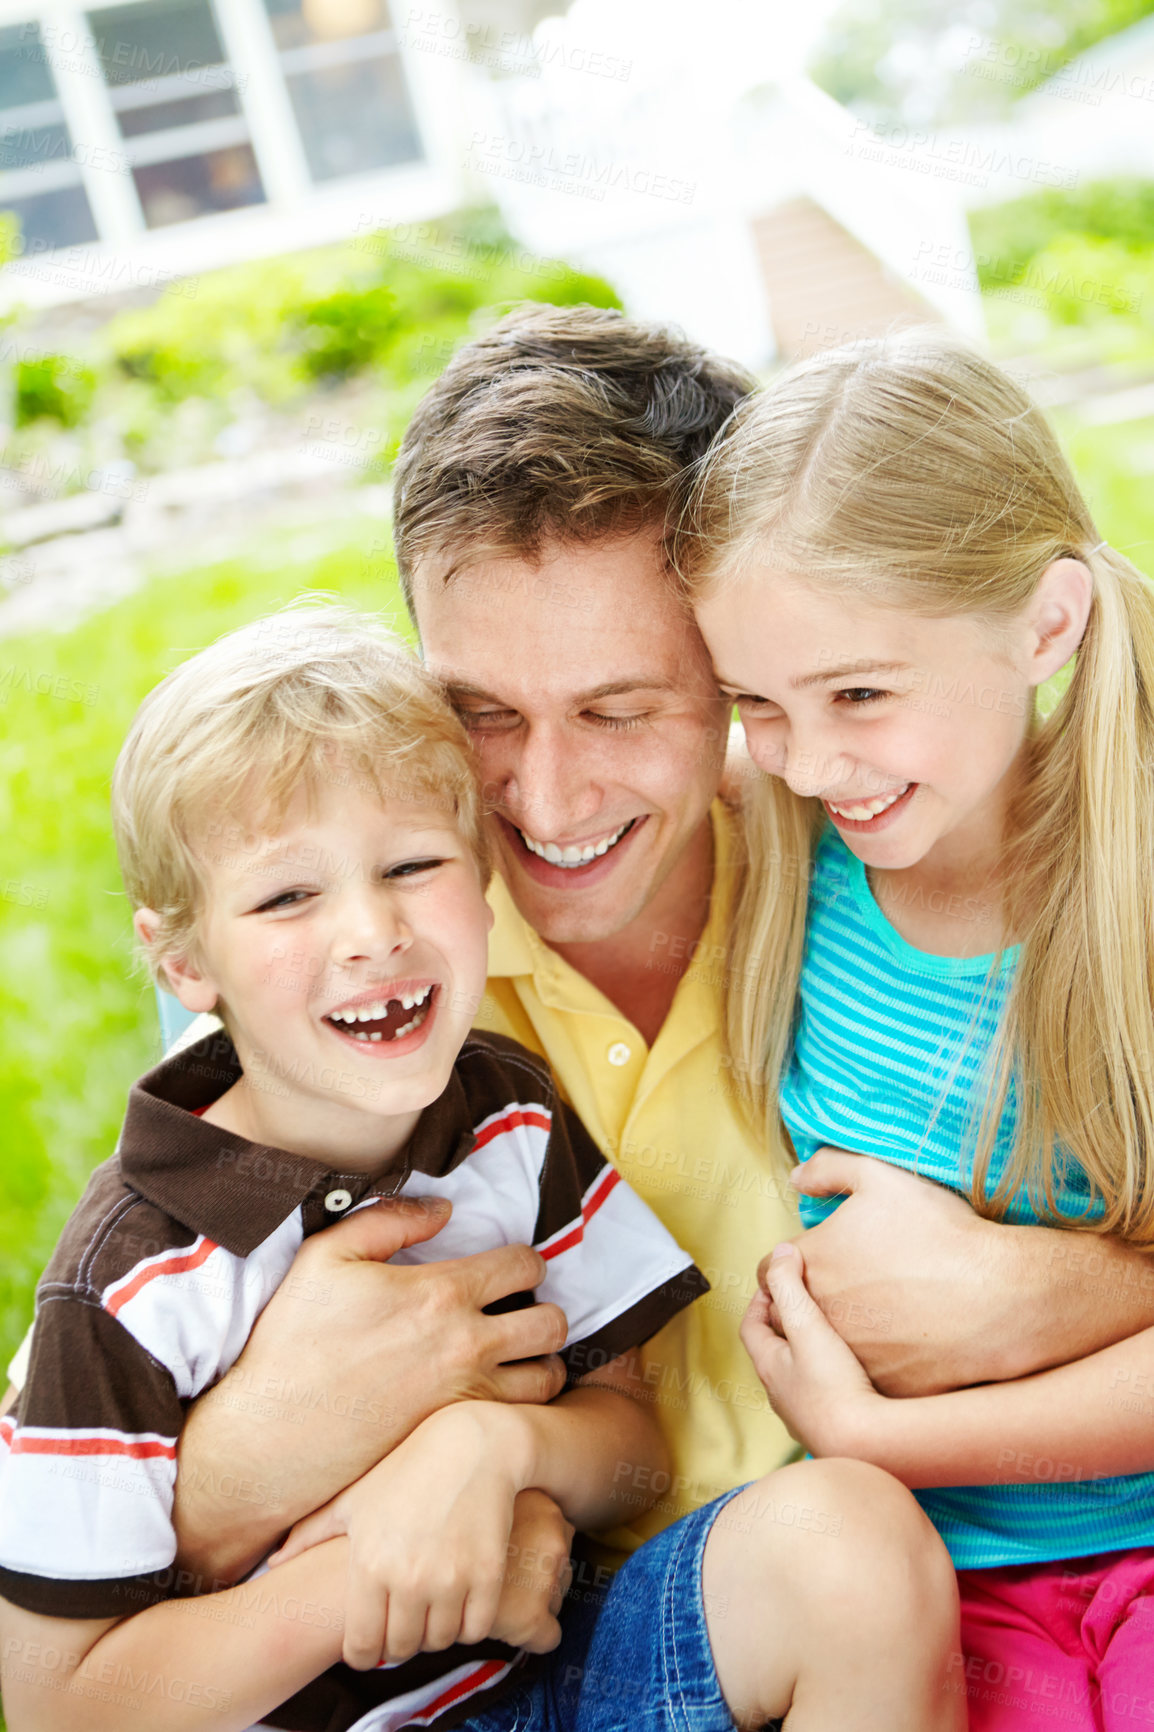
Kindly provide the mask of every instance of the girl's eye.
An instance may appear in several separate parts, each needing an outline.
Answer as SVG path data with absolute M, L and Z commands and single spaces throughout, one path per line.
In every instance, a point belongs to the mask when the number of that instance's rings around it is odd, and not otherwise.
M 734 699 L 740 714 L 744 715 L 748 714 L 762 716 L 777 710 L 777 706 L 769 700 L 750 694 L 739 693 L 735 695 Z
M 387 869 L 384 875 L 387 878 L 402 878 L 409 877 L 430 871 L 444 864 L 443 858 L 437 857 L 429 857 L 399 863 Z
M 849 688 L 841 691 L 836 695 L 847 700 L 852 705 L 862 705 L 871 703 L 887 696 L 886 692 L 873 688 Z

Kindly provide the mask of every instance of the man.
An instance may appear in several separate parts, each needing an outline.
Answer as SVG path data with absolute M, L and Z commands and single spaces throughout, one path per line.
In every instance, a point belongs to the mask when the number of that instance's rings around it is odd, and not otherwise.
M 769 1155 L 746 1122 L 721 1041 L 726 912 L 740 835 L 718 794 L 729 722 L 700 640 L 661 561 L 662 535 L 682 477 L 752 381 L 670 333 L 591 308 L 519 310 L 459 354 L 420 406 L 404 442 L 395 488 L 398 559 L 428 663 L 446 678 L 476 743 L 489 795 L 499 866 L 489 992 L 479 1020 L 544 1052 L 590 1131 L 713 1281 L 713 1292 L 649 1344 L 644 1363 L 673 1453 L 673 1472 L 650 1515 L 631 1524 L 628 1480 L 616 1542 L 625 1548 L 725 1489 L 773 1469 L 792 1450 L 739 1346 L 738 1326 L 760 1257 L 798 1225 Z M 514 1249 L 412 1269 L 387 1265 L 405 1224 L 353 1220 L 301 1249 L 297 1274 L 270 1303 L 235 1370 L 198 1405 L 183 1436 L 177 1514 L 188 1568 L 208 1578 L 235 1578 L 294 1519 L 335 1493 L 442 1402 L 468 1394 L 547 1399 L 561 1384 L 554 1360 L 511 1365 L 543 1351 L 532 1309 L 492 1316 L 484 1308 L 525 1283 Z M 1097 1239 L 1090 1253 L 1067 1233 L 984 1224 L 957 1198 L 895 1171 L 831 1154 L 810 1164 L 851 1199 L 805 1239 L 810 1287 L 881 1387 L 904 1394 L 1011 1376 L 1089 1352 L 1154 1322 L 1154 1290 L 1139 1254 Z

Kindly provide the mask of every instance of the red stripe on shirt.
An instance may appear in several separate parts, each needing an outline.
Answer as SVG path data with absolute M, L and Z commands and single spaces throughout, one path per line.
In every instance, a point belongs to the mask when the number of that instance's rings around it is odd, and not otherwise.
M 0 1420 L 0 1443 L 10 1447 L 16 1430 L 15 1422 L 12 1418 L 6 1417 Z
M 75 1436 L 66 1438 L 43 1438 L 18 1433 L 12 1445 L 12 1454 L 38 1454 L 80 1456 L 126 1456 L 138 1459 L 176 1459 L 176 1444 L 156 1440 L 131 1441 L 102 1437 Z
M 551 1114 L 515 1108 L 491 1122 L 475 1134 L 474 1153 L 500 1134 L 521 1126 L 528 1126 L 549 1131 L 551 1127 Z
M 158 1276 L 182 1273 L 200 1266 L 218 1247 L 217 1243 L 205 1238 L 199 1246 L 190 1252 L 173 1256 L 144 1269 L 123 1288 L 105 1303 L 105 1309 L 113 1316 L 149 1282 Z
M 597 1181 L 583 1204 L 581 1221 L 560 1239 L 539 1251 L 543 1259 L 549 1260 L 583 1240 L 585 1225 L 600 1208 L 622 1177 L 617 1170 L 607 1166 L 604 1173 Z
M 460 1681 L 410 1718 L 412 1724 L 426 1723 L 450 1706 L 478 1690 L 502 1673 L 511 1670 L 512 1662 L 492 1660 L 481 1665 L 469 1676 Z

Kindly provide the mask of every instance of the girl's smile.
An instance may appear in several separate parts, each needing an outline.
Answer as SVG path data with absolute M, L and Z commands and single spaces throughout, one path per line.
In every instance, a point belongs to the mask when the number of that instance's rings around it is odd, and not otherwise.
M 764 770 L 783 779 L 797 795 L 818 799 L 850 848 L 872 868 L 902 872 L 917 868 L 955 875 L 971 866 L 984 877 L 1001 840 L 1012 787 L 1011 771 L 1024 740 L 1033 700 L 1025 624 L 997 628 L 975 616 L 922 618 L 851 591 L 828 589 L 770 567 L 727 582 L 699 602 L 696 610 L 724 692 L 737 703 L 752 758 Z

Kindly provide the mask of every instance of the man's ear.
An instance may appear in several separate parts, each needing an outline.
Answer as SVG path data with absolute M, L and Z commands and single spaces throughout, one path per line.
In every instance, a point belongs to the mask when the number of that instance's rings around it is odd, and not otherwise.
M 1027 623 L 1030 631 L 1029 658 L 1029 677 L 1031 685 L 1039 685 L 1064 666 L 1080 646 L 1086 629 L 1093 597 L 1093 583 L 1088 567 L 1080 560 L 1063 558 L 1051 563 L 1043 573 L 1027 610 Z
M 157 955 L 155 951 L 156 939 L 161 917 L 153 910 L 139 907 L 133 915 L 134 930 L 144 949 L 157 964 L 164 977 L 164 984 L 186 1009 L 194 1013 L 211 1012 L 220 1000 L 216 984 L 196 966 L 195 958 L 177 951 Z

